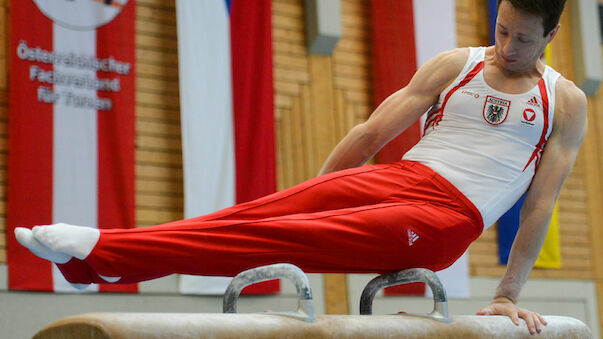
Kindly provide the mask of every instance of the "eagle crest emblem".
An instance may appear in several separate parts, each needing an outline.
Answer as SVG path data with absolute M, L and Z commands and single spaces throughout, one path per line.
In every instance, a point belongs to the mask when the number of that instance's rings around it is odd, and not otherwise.
M 511 102 L 507 100 L 491 96 L 487 96 L 483 111 L 484 118 L 489 124 L 494 125 L 498 125 L 502 123 L 506 120 L 509 110 Z

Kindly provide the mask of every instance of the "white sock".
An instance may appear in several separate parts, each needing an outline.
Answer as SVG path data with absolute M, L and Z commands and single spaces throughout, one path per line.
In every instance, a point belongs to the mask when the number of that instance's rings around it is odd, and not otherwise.
M 35 226 L 32 230 L 33 235 L 38 242 L 55 252 L 57 252 L 83 260 L 90 254 L 100 237 L 100 231 L 94 228 L 70 225 L 62 223 L 45 226 Z
M 42 226 L 35 226 L 31 232 L 36 241 L 60 254 L 70 255 L 77 258 L 83 260 L 90 254 L 100 237 L 100 230 L 93 228 L 59 223 L 54 225 Z M 99 275 L 102 279 L 110 283 L 118 282 L 122 277 L 112 277 Z M 79 289 L 87 287 L 82 283 L 81 286 L 73 286 Z
M 15 236 L 18 242 L 23 246 L 29 249 L 33 253 L 37 256 L 42 258 L 59 264 L 63 264 L 71 260 L 72 256 L 59 252 L 55 251 L 39 242 L 33 235 L 32 231 L 30 229 L 22 227 L 16 227 L 14 231 Z

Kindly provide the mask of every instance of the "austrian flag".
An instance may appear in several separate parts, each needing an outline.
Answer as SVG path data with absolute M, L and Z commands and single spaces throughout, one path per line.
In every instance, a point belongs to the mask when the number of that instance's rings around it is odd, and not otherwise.
M 8 261 L 10 289 L 53 291 L 74 291 L 54 266 L 30 253 L 16 242 L 13 233 L 15 226 L 30 227 L 61 222 L 98 228 L 135 227 L 134 205 L 134 2 L 126 0 L 96 1 L 35 0 L 31 1 L 11 0 L 9 152 L 8 221 Z M 96 286 L 88 290 L 113 291 L 137 291 L 136 285 Z

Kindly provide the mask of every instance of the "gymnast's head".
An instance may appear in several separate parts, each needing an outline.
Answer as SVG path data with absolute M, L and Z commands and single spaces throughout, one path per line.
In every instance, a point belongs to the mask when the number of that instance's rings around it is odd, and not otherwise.
M 504 69 L 511 71 L 522 71 L 534 66 L 543 54 L 547 44 L 551 42 L 559 30 L 559 21 L 565 5 L 566 0 L 498 0 L 498 15 L 496 27 L 496 57 Z

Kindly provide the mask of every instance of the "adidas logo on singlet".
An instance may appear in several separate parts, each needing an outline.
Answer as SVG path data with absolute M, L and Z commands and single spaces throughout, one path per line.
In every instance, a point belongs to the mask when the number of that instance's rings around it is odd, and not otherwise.
M 409 246 L 411 246 L 413 245 L 415 241 L 419 239 L 419 237 L 414 231 L 410 230 L 407 231 L 408 235 L 408 240 Z
M 540 107 L 540 103 L 539 105 L 537 98 L 535 96 L 527 102 L 527 104 L 532 106 L 539 107 Z

